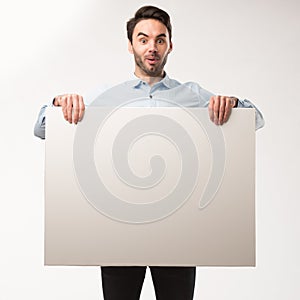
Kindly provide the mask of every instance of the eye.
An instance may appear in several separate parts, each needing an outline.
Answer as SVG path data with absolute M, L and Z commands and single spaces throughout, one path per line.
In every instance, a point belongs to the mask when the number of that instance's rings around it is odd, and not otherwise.
M 143 39 L 140 40 L 141 45 L 142 44 L 146 44 L 147 42 L 147 40 L 143 38 Z
M 164 39 L 158 39 L 157 42 L 157 44 L 163 44 L 165 42 Z

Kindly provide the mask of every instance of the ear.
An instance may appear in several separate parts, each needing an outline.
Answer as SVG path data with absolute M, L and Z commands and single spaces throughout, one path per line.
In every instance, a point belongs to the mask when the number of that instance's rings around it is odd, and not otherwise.
M 130 40 L 128 40 L 128 49 L 129 53 L 133 54 L 133 50 L 132 43 L 131 44 Z
M 173 48 L 173 44 L 174 43 L 170 42 L 170 46 L 168 51 L 168 55 L 171 51 L 172 53 Z

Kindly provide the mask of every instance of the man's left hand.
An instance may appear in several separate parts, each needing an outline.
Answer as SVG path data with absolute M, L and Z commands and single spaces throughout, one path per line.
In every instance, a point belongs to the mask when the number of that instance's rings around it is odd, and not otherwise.
M 236 106 L 238 99 L 234 97 L 220 96 L 212 96 L 209 103 L 208 107 L 209 111 L 209 115 L 212 122 L 213 122 L 217 125 L 221 125 L 228 121 L 232 108 Z

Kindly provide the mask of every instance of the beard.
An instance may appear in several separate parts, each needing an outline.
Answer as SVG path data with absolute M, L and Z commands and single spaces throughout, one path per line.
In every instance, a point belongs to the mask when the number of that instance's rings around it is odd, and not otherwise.
M 143 63 L 142 56 L 140 56 L 133 50 L 134 57 L 136 65 L 147 75 L 153 77 L 158 77 L 162 75 L 164 67 L 167 61 L 168 54 L 166 54 L 166 56 L 155 65 L 152 65 L 149 67 L 148 68 L 144 62 Z M 156 56 L 155 54 L 154 56 Z

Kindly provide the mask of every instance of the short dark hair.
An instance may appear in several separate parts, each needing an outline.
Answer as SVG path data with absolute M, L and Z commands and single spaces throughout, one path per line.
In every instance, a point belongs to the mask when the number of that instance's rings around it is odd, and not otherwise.
M 141 21 L 141 20 L 150 19 L 154 19 L 159 21 L 164 24 L 167 28 L 169 35 L 170 40 L 171 42 L 172 32 L 172 28 L 170 20 L 170 15 L 169 17 L 168 13 L 161 9 L 153 6 L 143 6 L 136 12 L 134 17 L 130 19 L 127 23 L 127 36 L 130 42 L 132 43 L 132 37 L 134 29 L 137 23 Z

